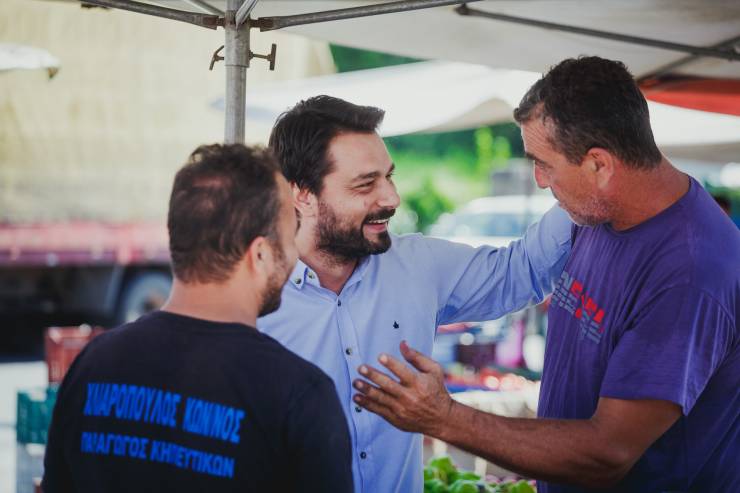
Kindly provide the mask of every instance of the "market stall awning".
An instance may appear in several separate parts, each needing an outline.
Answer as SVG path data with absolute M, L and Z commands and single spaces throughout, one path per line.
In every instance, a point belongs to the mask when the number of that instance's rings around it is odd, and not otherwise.
M 236 13 L 237 25 L 249 15 L 256 30 L 282 29 L 339 44 L 419 58 L 463 62 L 498 68 L 543 72 L 562 59 L 582 55 L 595 55 L 624 61 L 646 90 L 647 98 L 684 107 L 738 115 L 740 96 L 740 3 L 735 0 L 634 0 L 627 2 L 595 2 L 591 0 L 510 0 L 472 1 L 463 5 L 449 5 L 419 10 L 325 21 L 326 16 L 314 13 L 346 8 L 375 6 L 379 10 L 390 4 L 453 3 L 440 0 L 416 0 L 393 2 L 345 0 L 145 0 L 141 3 L 152 9 L 166 7 L 180 11 L 180 20 L 215 29 L 225 23 L 224 10 L 241 7 Z M 81 0 L 83 4 L 98 3 L 119 7 L 129 0 Z M 420 80 L 413 85 L 421 90 L 426 81 Z
M 675 106 L 740 116 L 740 80 L 708 79 L 691 77 L 673 78 L 668 77 L 654 82 L 647 82 L 642 85 L 643 92 L 651 100 Z
M 427 59 L 440 59 L 488 65 L 494 67 L 542 72 L 561 59 L 582 54 L 593 54 L 625 61 L 638 79 L 664 74 L 685 75 L 716 78 L 740 78 L 740 64 L 729 61 L 740 45 L 740 3 L 733 0 L 634 0 L 627 2 L 596 2 L 588 0 L 497 0 L 470 3 L 467 10 L 497 15 L 493 18 L 463 15 L 453 6 L 288 27 L 290 31 L 344 45 Z M 328 0 L 263 0 L 258 2 L 251 14 L 252 18 L 294 15 L 384 2 L 380 1 Z M 200 13 L 212 9 L 224 11 L 227 0 L 142 0 L 147 3 Z M 668 47 L 672 45 L 692 46 L 727 56 L 693 55 Z M 592 33 L 565 32 L 564 28 L 589 29 Z M 639 39 L 656 41 L 666 47 L 648 46 Z M 598 32 L 617 36 L 609 39 L 598 36 Z
M 405 65 L 322 76 L 299 80 L 280 82 L 248 89 L 246 110 L 248 139 L 265 143 L 275 119 L 285 110 L 301 100 L 320 94 L 326 94 L 346 99 L 358 104 L 379 106 L 386 110 L 386 116 L 380 131 L 385 137 L 412 133 L 450 131 L 477 127 L 483 125 L 512 121 L 512 112 L 528 88 L 540 77 L 538 73 L 490 68 L 485 66 L 448 62 L 422 62 Z M 740 155 L 740 117 L 693 110 L 650 102 L 651 121 L 656 141 L 667 153 L 688 159 L 724 162 L 732 161 Z M 220 99 L 213 103 L 214 108 L 223 110 L 224 100 Z

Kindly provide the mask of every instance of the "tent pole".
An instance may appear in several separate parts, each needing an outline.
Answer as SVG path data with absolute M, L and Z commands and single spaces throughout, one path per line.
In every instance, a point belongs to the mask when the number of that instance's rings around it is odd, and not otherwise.
M 454 10 L 461 15 L 485 18 L 553 30 L 612 40 L 644 46 L 686 53 L 696 56 L 724 59 L 731 61 L 740 61 L 740 54 L 731 47 L 723 45 L 719 48 L 696 46 L 629 35 L 549 22 L 512 16 L 469 8 L 464 4 Z
M 365 17 L 385 14 L 411 11 L 480 1 L 482 0 L 399 0 L 369 5 L 302 14 L 283 16 L 261 17 L 254 21 L 254 27 L 258 27 L 262 32 L 296 26 L 324 22 Z
M 236 20 L 236 13 L 244 0 L 228 0 L 224 25 L 225 33 L 225 54 L 226 78 L 225 105 L 225 134 L 224 139 L 225 143 L 244 143 L 245 139 L 246 80 L 249 63 L 249 21 L 237 27 Z

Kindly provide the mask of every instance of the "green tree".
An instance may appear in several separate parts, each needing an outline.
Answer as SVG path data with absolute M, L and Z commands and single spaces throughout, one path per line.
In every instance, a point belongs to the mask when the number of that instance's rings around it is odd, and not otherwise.
M 404 202 L 407 208 L 415 212 L 418 219 L 417 225 L 417 229 L 422 232 L 426 231 L 431 224 L 433 224 L 442 213 L 451 211 L 455 208 L 453 202 L 436 187 L 432 178 L 428 176 L 422 181 L 421 186 L 416 190 L 405 195 Z
M 400 56 L 385 53 L 372 51 L 337 45 L 330 45 L 330 49 L 338 72 L 345 72 L 389 66 L 411 63 L 422 61 L 419 59 Z

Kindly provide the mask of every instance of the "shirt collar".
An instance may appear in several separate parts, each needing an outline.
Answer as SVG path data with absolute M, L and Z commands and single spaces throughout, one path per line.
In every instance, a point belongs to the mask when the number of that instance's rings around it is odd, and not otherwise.
M 378 255 L 369 255 L 361 260 L 356 267 L 345 285 L 343 289 L 345 289 L 351 286 L 360 282 L 363 278 L 372 259 Z
M 302 260 L 298 259 L 289 279 L 290 283 L 300 290 L 307 283 L 313 284 L 318 287 L 320 286 L 319 280 L 317 274 L 306 264 Z M 357 283 L 361 281 L 364 276 L 371 260 L 378 255 L 369 255 L 361 260 L 356 267 L 346 284 L 345 288 Z

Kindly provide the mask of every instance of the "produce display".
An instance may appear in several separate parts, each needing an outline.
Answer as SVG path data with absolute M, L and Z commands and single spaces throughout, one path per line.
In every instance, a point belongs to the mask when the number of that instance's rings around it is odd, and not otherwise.
M 483 478 L 471 472 L 458 469 L 449 457 L 444 456 L 431 459 L 424 469 L 424 493 L 536 493 L 535 483 L 524 480 L 501 480 L 492 476 Z
M 483 368 L 477 371 L 473 371 L 458 363 L 447 366 L 446 371 L 446 382 L 448 386 L 459 390 L 468 389 L 490 390 L 497 391 L 515 391 L 524 389 L 535 385 L 535 382 L 510 372 L 505 372 L 492 368 Z

